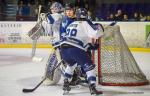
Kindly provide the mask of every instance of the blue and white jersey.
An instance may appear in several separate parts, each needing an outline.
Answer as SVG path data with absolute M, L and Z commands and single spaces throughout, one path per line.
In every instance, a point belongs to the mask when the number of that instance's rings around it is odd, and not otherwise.
M 88 47 L 89 43 L 92 43 L 93 38 L 94 39 L 97 39 L 103 35 L 103 30 L 102 28 L 97 30 L 93 28 L 93 24 L 92 26 L 86 21 L 75 21 L 69 25 L 66 30 L 66 34 L 60 43 L 60 45 L 65 44 L 67 44 L 77 47 L 86 51 L 89 46 Z
M 65 16 L 62 21 L 61 25 L 60 26 L 60 36 L 63 37 L 65 35 L 67 27 L 73 22 L 75 21 L 75 18 L 70 18 L 66 16 Z
M 47 21 L 43 21 L 42 24 L 43 27 L 45 31 L 45 33 L 53 37 L 52 43 L 53 43 L 60 40 L 60 25 L 62 21 L 63 15 L 59 13 L 54 13 L 52 14 L 48 14 L 47 17 Z

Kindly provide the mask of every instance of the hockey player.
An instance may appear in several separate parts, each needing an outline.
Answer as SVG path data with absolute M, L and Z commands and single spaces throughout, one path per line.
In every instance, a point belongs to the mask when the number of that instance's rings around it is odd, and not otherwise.
M 65 15 L 60 26 L 60 33 L 62 38 L 66 32 L 66 28 L 73 22 L 76 20 L 75 15 L 75 6 L 71 3 L 67 3 L 65 6 Z M 70 85 L 76 85 L 77 83 L 77 78 L 78 80 L 76 72 L 74 72 L 73 77 L 70 83 Z M 64 74 L 65 74 L 63 70 L 62 72 Z M 76 66 L 73 67 L 76 68 Z M 66 66 L 68 66 L 67 64 Z
M 59 13 L 62 11 L 62 7 L 60 3 L 56 2 L 57 3 L 53 3 L 50 9 L 52 14 L 48 13 L 46 18 L 45 14 L 41 14 L 42 20 L 43 20 L 42 24 L 44 28 L 46 33 L 52 37 L 53 39 L 51 43 L 55 46 L 56 43 L 57 45 L 57 41 L 60 39 L 61 35 L 66 32 L 66 30 L 67 26 L 75 20 L 75 10 L 73 5 L 69 3 L 70 4 L 66 4 L 65 9 L 65 17 L 64 15 L 62 19 L 62 15 Z M 47 78 L 47 80 L 45 80 L 45 84 L 48 85 L 52 85 L 57 84 L 60 79 L 61 75 L 60 77 L 60 71 L 59 73 L 60 70 L 57 70 L 58 68 L 56 70 L 53 74 L 52 76 L 51 73 L 51 67 L 50 69 L 51 65 L 52 64 L 49 64 L 53 62 L 50 62 L 55 60 L 50 60 L 50 59 L 49 57 L 48 63 L 47 65 L 45 74 Z M 59 59 L 58 62 L 62 61 L 61 60 L 61 57 L 59 55 L 59 50 L 57 47 L 56 51 L 57 57 L 54 53 L 55 58 Z M 64 66 L 60 66 L 61 71 L 62 71 L 61 73 L 65 73 L 64 72 L 63 70 L 66 68 Z M 72 80 L 74 83 L 74 78 Z M 74 77 L 76 78 L 75 75 Z
M 42 20 L 42 25 L 44 29 L 46 34 L 52 37 L 53 37 L 52 42 L 53 43 L 58 42 L 56 41 L 60 40 L 60 36 L 59 32 L 60 28 L 60 25 L 62 21 L 63 15 L 61 13 L 63 10 L 63 8 L 61 4 L 57 2 L 56 2 L 52 4 L 50 8 L 51 14 L 50 12 L 46 14 L 45 13 L 41 13 L 40 16 L 43 21 Z
M 71 3 L 69 3 L 65 5 L 65 15 L 60 26 L 60 33 L 62 37 L 63 37 L 63 36 L 66 32 L 66 27 L 67 29 L 68 25 L 75 21 L 75 8 L 73 4 Z
M 75 68 L 73 67 L 77 65 L 74 64 L 79 64 L 83 69 L 86 72 L 87 78 L 88 81 L 91 94 L 102 94 L 102 92 L 96 90 L 96 77 L 94 73 L 94 70 L 95 66 L 96 65 L 92 64 L 92 61 L 89 55 L 87 55 L 87 50 L 89 43 L 92 43 L 92 40 L 95 39 L 95 40 L 102 36 L 103 35 L 103 31 L 102 28 L 98 30 L 96 30 L 88 23 L 86 17 L 87 19 L 87 12 L 84 8 L 80 8 L 77 10 L 76 17 L 79 21 L 75 21 L 73 22 L 67 27 L 65 36 L 64 36 L 60 42 L 61 52 L 62 59 L 66 62 L 67 62 L 68 65 L 65 71 L 65 76 L 64 83 L 63 87 L 64 93 L 70 91 L 71 89 L 69 85 L 69 81 L 70 82 L 73 75 L 74 70 Z
M 63 8 L 61 4 L 57 2 L 56 2 L 52 4 L 50 8 L 51 13 L 46 13 L 48 14 L 42 13 L 41 12 L 40 16 L 42 20 L 42 25 L 45 31 L 45 34 L 50 36 L 50 38 L 51 42 L 49 43 L 53 44 L 60 40 L 60 25 L 62 22 L 63 15 L 61 13 Z M 58 49 L 56 51 L 52 52 L 51 53 L 47 62 L 47 66 L 45 72 L 45 77 L 47 78 L 44 83 L 46 84 L 44 85 L 50 85 L 57 84 L 59 81 L 61 77 L 61 73 L 59 67 L 57 68 L 56 69 L 53 73 L 53 75 L 51 71 L 53 69 L 50 67 L 54 66 L 54 68 L 57 63 L 58 62 L 62 61 L 61 60 L 59 53 L 60 53 Z M 57 62 L 54 62 L 55 59 Z

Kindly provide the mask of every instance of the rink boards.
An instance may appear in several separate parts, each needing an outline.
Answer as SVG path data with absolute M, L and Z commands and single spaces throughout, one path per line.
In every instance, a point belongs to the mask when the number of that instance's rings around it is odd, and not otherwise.
M 6 22 L 0 22 L 0 47 L 7 48 L 11 48 L 9 47 L 16 48 L 17 47 L 22 48 L 28 48 L 32 47 L 32 41 L 28 36 L 27 34 L 30 29 L 37 23 L 35 22 L 10 22 L 4 21 Z M 118 25 L 120 26 L 120 30 L 125 40 L 129 47 L 136 48 L 141 48 L 145 47 L 145 44 L 147 36 L 150 32 L 150 22 L 117 22 L 117 26 Z M 49 36 L 47 36 L 43 34 L 38 41 L 38 47 L 40 48 L 44 48 L 51 47 L 49 40 Z M 112 22 L 98 22 L 100 23 L 105 24 L 109 24 Z

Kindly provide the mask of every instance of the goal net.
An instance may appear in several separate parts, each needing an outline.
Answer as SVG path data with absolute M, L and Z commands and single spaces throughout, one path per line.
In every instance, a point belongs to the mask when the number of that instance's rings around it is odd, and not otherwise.
M 98 65 L 97 66 L 98 72 L 97 70 L 98 78 L 98 83 L 102 85 L 115 86 L 134 86 L 147 85 L 148 83 L 148 81 L 146 77 L 139 67 L 133 56 L 128 47 L 121 33 L 120 34 L 120 30 L 119 26 L 115 25 L 117 26 L 108 26 L 107 30 L 104 32 L 104 36 L 101 38 L 100 42 L 100 46 L 98 50 L 93 52 L 94 63 Z

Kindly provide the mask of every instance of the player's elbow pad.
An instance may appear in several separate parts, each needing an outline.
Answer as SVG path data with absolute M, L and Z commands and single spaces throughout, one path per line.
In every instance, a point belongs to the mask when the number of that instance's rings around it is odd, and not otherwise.
M 99 36 L 100 37 L 102 37 L 104 35 L 104 31 L 101 29 L 102 30 L 98 30 Z
M 103 36 L 104 32 L 104 28 L 100 23 L 99 25 L 98 23 L 97 28 L 99 35 L 99 37 Z
M 50 15 L 52 14 L 48 14 L 47 16 L 50 24 L 53 24 L 54 22 L 54 18 Z
M 104 28 L 101 23 L 100 25 L 102 32 L 104 32 Z

